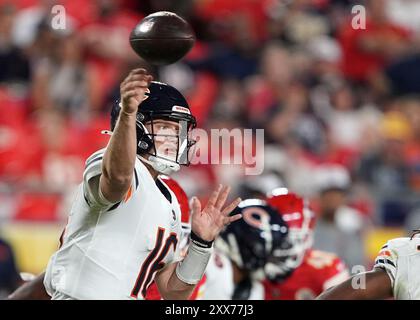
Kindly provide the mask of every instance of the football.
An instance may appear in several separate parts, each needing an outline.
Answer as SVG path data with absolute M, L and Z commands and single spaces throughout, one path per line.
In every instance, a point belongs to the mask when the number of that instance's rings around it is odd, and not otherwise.
M 131 47 L 138 55 L 149 63 L 155 65 L 164 65 L 171 64 L 181 59 L 188 53 L 195 43 L 195 35 L 193 30 L 188 22 L 176 14 L 168 11 L 160 11 L 149 15 L 139 22 L 132 31 L 129 38 Z

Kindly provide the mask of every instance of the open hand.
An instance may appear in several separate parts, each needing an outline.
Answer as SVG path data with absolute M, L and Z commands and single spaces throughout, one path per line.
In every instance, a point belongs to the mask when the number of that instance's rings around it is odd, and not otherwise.
M 191 206 L 192 208 L 192 219 L 191 223 L 193 232 L 202 239 L 206 241 L 213 241 L 224 227 L 225 226 L 241 218 L 242 214 L 237 214 L 233 216 L 228 216 L 237 206 L 241 201 L 241 199 L 237 198 L 222 210 L 230 191 L 230 187 L 219 185 L 219 188 L 213 192 L 206 206 L 202 210 L 200 201 L 195 197 L 193 197 Z

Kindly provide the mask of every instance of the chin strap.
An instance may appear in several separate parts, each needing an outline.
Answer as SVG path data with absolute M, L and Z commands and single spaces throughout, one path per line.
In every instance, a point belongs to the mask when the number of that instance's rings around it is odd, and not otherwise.
M 171 173 L 179 171 L 180 167 L 180 165 L 171 161 L 155 157 L 156 156 L 151 156 L 147 159 L 139 155 L 138 157 L 144 162 L 150 165 L 155 170 L 163 174 L 170 175 Z

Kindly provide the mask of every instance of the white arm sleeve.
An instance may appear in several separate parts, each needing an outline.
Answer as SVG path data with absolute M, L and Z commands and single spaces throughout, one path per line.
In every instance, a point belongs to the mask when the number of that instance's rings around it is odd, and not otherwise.
M 86 165 L 85 170 L 83 176 L 83 191 L 85 199 L 89 206 L 103 209 L 109 207 L 115 204 L 105 199 L 100 190 L 99 185 L 100 176 L 102 173 L 102 165 L 103 157 L 105 149 L 102 149 L 90 156 L 86 161 Z
M 90 156 L 86 161 L 86 165 L 85 170 L 83 176 L 83 191 L 85 199 L 88 205 L 93 208 L 97 208 L 101 210 L 106 209 L 112 209 L 113 206 L 117 206 L 121 201 L 115 202 L 111 202 L 105 198 L 100 189 L 99 184 L 100 177 L 102 173 L 102 166 L 105 149 L 101 149 Z M 132 192 L 134 193 L 138 189 L 139 183 L 139 175 L 136 168 L 134 168 L 134 171 L 132 183 Z

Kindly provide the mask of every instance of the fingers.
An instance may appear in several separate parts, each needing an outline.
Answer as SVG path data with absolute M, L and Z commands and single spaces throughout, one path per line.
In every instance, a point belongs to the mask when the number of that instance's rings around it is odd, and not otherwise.
M 221 210 L 227 198 L 231 188 L 228 186 L 223 186 L 220 184 L 217 190 L 213 192 L 207 204 L 207 207 L 213 207 L 218 210 Z M 225 216 L 229 215 L 230 212 L 237 207 L 237 206 L 242 200 L 241 198 L 237 198 L 226 207 L 221 213 Z
M 237 198 L 227 206 L 222 212 L 223 215 L 226 216 L 230 214 L 239 204 L 242 200 L 241 198 Z
M 135 68 L 137 69 L 133 69 L 129 74 L 127 78 L 145 77 L 149 79 L 149 78 L 152 79 L 154 78 L 149 74 L 147 70 L 143 68 Z
M 223 185 L 219 184 L 218 189 L 212 193 L 207 203 L 207 207 L 208 206 L 214 207 L 216 203 L 220 192 L 222 188 L 222 186 Z
M 122 90 L 128 86 L 134 83 L 136 86 L 143 87 L 148 87 L 153 79 L 153 77 L 151 76 L 131 76 L 133 77 L 128 77 L 121 83 L 120 88 Z
M 136 75 L 129 74 L 122 82 L 122 83 L 126 83 L 131 81 L 140 80 L 150 81 L 153 80 L 153 76 L 152 75 L 148 75 L 134 74 Z
M 121 90 L 124 91 L 126 91 L 137 88 L 147 88 L 148 86 L 148 85 L 147 81 L 130 81 L 121 86 Z
M 140 68 L 136 68 L 138 69 L 133 69 L 123 81 L 122 80 L 121 87 L 127 83 L 134 81 L 138 81 L 138 80 L 142 81 L 146 81 L 148 85 L 153 79 L 153 76 L 149 75 L 146 69 Z
M 231 188 L 229 187 L 231 186 L 223 186 L 223 188 L 221 190 L 217 200 L 215 204 L 215 208 L 216 208 L 219 210 L 221 210 L 227 198 Z
M 139 76 L 150 76 L 147 71 L 146 69 L 142 68 L 135 68 L 137 69 L 132 69 L 128 75 L 127 78 L 128 79 L 132 77 Z
M 192 215 L 196 214 L 197 213 L 201 213 L 201 203 L 196 196 L 191 199 L 190 208 L 191 206 Z
M 124 92 L 123 92 L 121 96 L 123 100 L 131 98 L 137 98 L 142 96 L 143 92 L 135 89 L 136 90 L 132 90 Z M 137 102 L 139 102 L 142 100 L 139 98 Z
M 225 217 L 224 222 L 225 225 L 227 225 L 238 220 L 242 218 L 242 214 L 236 214 L 236 215 L 229 217 Z
M 149 85 L 153 78 L 145 69 L 141 68 L 136 68 L 138 69 L 133 69 L 120 85 L 120 93 L 123 104 L 125 111 L 132 112 L 137 111 L 138 105 L 148 97 L 145 94 Z
M 134 68 L 136 69 L 132 69 L 130 72 L 130 74 L 147 74 L 147 70 L 143 68 Z

